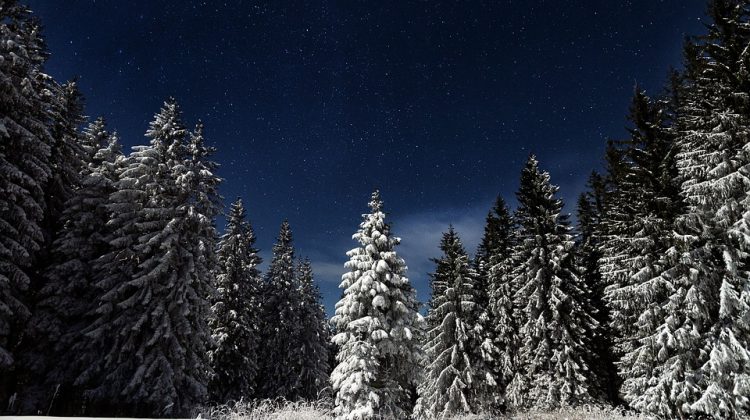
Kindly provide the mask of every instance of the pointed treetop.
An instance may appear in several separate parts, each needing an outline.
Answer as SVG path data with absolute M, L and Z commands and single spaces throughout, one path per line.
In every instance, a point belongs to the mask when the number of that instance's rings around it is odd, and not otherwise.
M 510 245 L 508 241 L 510 237 L 513 224 L 513 220 L 508 207 L 502 196 L 498 195 L 493 207 L 488 213 L 486 219 L 483 236 L 477 250 L 475 263 L 479 264 L 483 263 L 486 264 L 490 262 L 490 258 L 507 252 Z M 476 268 L 480 268 L 478 264 Z
M 149 128 L 145 136 L 151 138 L 151 145 L 169 145 L 176 141 L 180 141 L 186 136 L 187 132 L 182 121 L 182 112 L 180 107 L 174 98 L 170 97 L 164 103 L 161 109 L 154 117 L 153 121 L 149 123 Z
M 509 217 L 510 213 L 509 212 L 508 207 L 504 199 L 501 195 L 498 195 L 493 206 L 493 210 L 496 216 L 502 217 L 507 216 Z
M 78 124 L 83 122 L 85 118 L 83 115 L 85 106 L 85 99 L 77 84 L 77 78 L 75 78 L 66 82 L 61 85 L 63 106 L 64 105 L 66 116 L 72 119 L 74 123 Z
M 238 225 L 244 221 L 246 216 L 246 212 L 241 198 L 238 197 L 230 206 L 230 211 L 228 217 L 228 226 Z
M 534 154 L 530 154 L 522 171 L 521 176 L 521 182 L 522 188 L 525 183 L 531 182 L 533 184 L 545 184 L 545 185 L 549 183 L 549 174 L 545 171 L 539 170 L 539 162 Z
M 369 203 L 369 207 L 370 207 L 373 213 L 379 212 L 382 211 L 382 207 L 383 205 L 382 201 L 380 197 L 380 193 L 378 189 L 377 189 L 372 193 L 371 200 Z
M 523 188 L 524 184 L 530 181 L 533 183 L 545 183 L 545 180 L 549 182 L 549 177 L 548 173 L 539 169 L 539 162 L 536 156 L 532 153 L 528 157 L 523 169 L 521 173 L 521 187 Z
M 459 255 L 465 255 L 466 253 L 460 238 L 453 225 L 451 223 L 447 232 L 444 232 L 441 242 L 441 248 L 447 256 L 455 257 Z
M 281 225 L 279 235 L 277 239 L 277 245 L 275 246 L 282 247 L 289 247 L 292 242 L 292 233 L 290 225 L 288 221 L 284 220 Z
M 526 162 L 525 167 L 530 168 L 537 168 L 539 163 L 538 159 L 534 153 L 530 153 L 528 157 Z
M 82 136 L 83 147 L 94 153 L 99 149 L 107 145 L 110 140 L 110 134 L 106 128 L 106 123 L 103 117 L 100 117 L 89 123 L 87 127 L 83 129 L 84 136 Z
M 562 200 L 555 197 L 559 188 L 551 183 L 549 173 L 540 169 L 536 159 L 532 154 L 521 173 L 519 189 L 517 193 L 518 206 L 516 214 L 520 223 L 524 228 L 534 230 L 543 229 L 541 225 L 551 229 L 559 223 L 566 224 L 567 215 L 560 215 L 563 205 Z

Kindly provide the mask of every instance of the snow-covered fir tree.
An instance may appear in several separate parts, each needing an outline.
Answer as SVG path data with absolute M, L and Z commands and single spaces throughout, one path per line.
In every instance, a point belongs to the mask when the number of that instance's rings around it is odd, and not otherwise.
M 256 238 L 250 223 L 246 219 L 246 212 L 241 200 L 237 199 L 231 206 L 227 219 L 226 230 L 219 243 L 217 254 L 218 263 L 216 281 L 217 293 L 212 304 L 212 315 L 209 323 L 215 347 L 209 353 L 209 358 L 214 375 L 209 383 L 210 399 L 217 404 L 232 401 L 246 400 L 255 395 L 256 378 L 258 369 L 258 350 L 260 346 L 259 326 L 262 303 L 262 280 L 258 269 L 261 259 L 258 255 L 258 251 L 254 246 Z
M 540 170 L 536 157 L 530 156 L 521 174 L 516 217 L 519 227 L 519 241 L 514 250 L 515 269 L 513 282 L 519 287 L 515 295 L 516 317 L 520 324 L 518 358 L 516 372 L 506 391 L 510 406 L 518 408 L 531 407 L 539 409 L 549 409 L 586 404 L 595 399 L 594 383 L 586 355 L 589 349 L 586 334 L 596 322 L 587 311 L 585 286 L 574 271 L 573 244 L 566 216 L 561 214 L 563 202 L 554 196 L 558 189 L 550 183 L 549 174 Z
M 42 408 L 59 412 L 57 405 L 73 404 L 81 400 L 81 394 L 71 388 L 78 375 L 89 362 L 79 357 L 68 359 L 68 355 L 78 353 L 85 345 L 86 338 L 82 333 L 94 309 L 95 296 L 93 264 L 96 259 L 107 252 L 108 245 L 105 239 L 106 225 L 110 217 L 107 205 L 109 196 L 114 190 L 118 166 L 122 161 L 122 152 L 117 136 L 107 131 L 104 120 L 100 118 L 90 124 L 83 132 L 81 150 L 86 165 L 80 170 L 78 186 L 64 204 L 61 216 L 61 227 L 51 248 L 49 268 L 43 273 L 44 284 L 38 294 L 38 301 L 26 331 L 26 339 L 31 345 L 23 359 L 26 373 L 34 378 L 32 386 L 24 391 L 25 410 L 33 413 Z M 51 406 L 48 400 L 55 388 L 57 406 Z M 58 362 L 69 359 L 65 364 Z
M 475 331 L 473 340 L 479 344 L 472 344 L 472 348 L 478 348 L 487 371 L 493 378 L 490 382 L 497 386 L 497 375 L 502 368 L 500 367 L 502 355 L 502 351 L 495 347 L 495 330 L 498 326 L 492 307 L 494 291 L 501 280 L 496 268 L 493 273 L 493 267 L 507 258 L 510 249 L 513 222 L 506 204 L 502 197 L 498 196 L 493 207 L 487 215 L 483 235 L 473 262 L 473 266 L 477 274 L 474 289 L 477 307 L 480 312 L 479 318 L 473 327 Z M 502 396 L 498 389 L 493 389 L 492 393 L 497 397 Z
M 299 337 L 301 352 L 301 361 L 299 375 L 300 386 L 299 391 L 299 397 L 309 400 L 319 399 L 324 389 L 329 386 L 329 369 L 330 333 L 325 310 L 321 303 L 321 297 L 318 287 L 314 282 L 312 266 L 309 260 L 306 259 L 298 264 L 298 283 L 300 298 L 300 319 L 301 333 Z
M 418 312 L 415 292 L 405 274 L 406 266 L 395 250 L 401 239 L 392 236 L 390 225 L 386 221 L 380 194 L 375 191 L 369 204 L 371 212 L 364 215 L 360 228 L 352 237 L 360 245 L 347 253 L 349 260 L 344 266 L 350 271 L 343 275 L 340 287 L 345 291 L 337 306 L 332 322 L 336 330 L 333 340 L 339 347 L 336 367 L 330 377 L 335 394 L 335 415 L 337 419 L 407 418 L 411 411 L 410 393 L 419 378 L 422 360 L 420 338 L 424 321 Z
M 621 146 L 621 142 L 609 141 L 606 155 L 607 173 L 605 181 L 605 209 L 602 219 L 597 227 L 600 259 L 599 270 L 606 289 L 616 291 L 631 285 L 633 272 L 629 268 L 628 261 L 637 248 L 631 245 L 631 240 L 638 231 L 635 226 L 640 220 L 637 216 L 645 204 L 638 200 L 639 186 L 632 183 L 635 179 L 630 174 L 631 168 L 627 159 L 627 149 Z M 630 300 L 624 295 L 619 296 L 609 292 L 606 301 L 611 310 L 610 324 L 612 329 L 615 354 L 619 357 L 633 350 L 637 317 L 642 306 L 640 302 Z
M 514 362 L 517 350 L 518 338 L 517 323 L 514 317 L 514 295 L 516 290 L 512 280 L 512 252 L 515 242 L 515 222 L 503 198 L 498 198 L 493 211 L 492 217 L 488 217 L 485 232 L 485 238 L 489 236 L 493 239 L 485 242 L 491 245 L 484 248 L 489 250 L 486 264 L 489 266 L 487 283 L 489 300 L 487 310 L 483 315 L 482 325 L 486 325 L 488 342 L 482 342 L 482 350 L 496 384 L 493 393 L 493 409 L 503 409 L 506 405 L 504 400 L 505 388 L 512 378 L 515 371 Z
M 740 418 L 750 415 L 750 298 L 747 266 L 749 245 L 747 227 L 750 184 L 747 174 L 750 158 L 747 148 L 750 138 L 750 106 L 748 100 L 748 68 L 750 57 L 747 46 L 750 41 L 750 6 L 746 0 L 715 0 L 710 3 L 709 12 L 713 21 L 706 36 L 687 44 L 686 63 L 676 125 L 680 150 L 677 162 L 687 209 L 677 222 L 675 244 L 666 254 L 672 266 L 660 277 L 670 285 L 664 318 L 654 334 L 657 366 L 645 392 L 631 400 L 632 407 L 650 413 L 665 416 L 697 416 L 720 418 Z
M 483 236 L 477 250 L 473 263 L 474 267 L 478 274 L 477 281 L 477 304 L 482 308 L 487 307 L 490 299 L 489 272 L 493 264 L 492 257 L 505 253 L 509 245 L 508 240 L 509 239 L 508 232 L 512 225 L 512 221 L 505 202 L 501 196 L 498 196 L 492 208 L 486 218 Z
M 88 396 L 103 405 L 107 411 L 122 414 L 177 415 L 205 400 L 209 369 L 207 355 L 210 334 L 207 323 L 210 311 L 208 299 L 212 293 L 215 240 L 214 216 L 217 212 L 215 190 L 218 179 L 210 170 L 214 165 L 206 159 L 211 150 L 203 146 L 200 126 L 190 136 L 182 123 L 180 110 L 174 99 L 169 99 L 151 123 L 147 135 L 151 140 L 150 145 L 135 147 L 121 172 L 108 206 L 114 217 L 109 223 L 111 251 L 97 261 L 100 276 L 97 286 L 101 291 L 98 300 L 97 318 L 85 332 L 95 340 L 91 350 L 99 353 L 103 363 L 92 365 L 78 380 L 89 383 Z
M 66 202 L 73 195 L 75 189 L 80 185 L 80 173 L 89 162 L 82 148 L 84 140 L 80 128 L 85 121 L 83 113 L 84 101 L 75 81 L 69 81 L 59 86 L 52 78 L 48 76 L 48 84 L 51 88 L 47 90 L 53 118 L 50 130 L 53 141 L 51 145 L 50 159 L 51 175 L 44 188 L 45 192 L 45 218 L 44 225 L 46 241 L 49 246 L 44 250 L 44 255 L 40 257 L 42 264 L 46 265 L 51 246 L 61 228 L 63 221 L 61 216 Z
M 495 384 L 491 377 L 488 385 L 487 370 L 481 357 L 476 357 L 479 352 L 477 341 L 472 336 L 476 334 L 475 326 L 482 311 L 477 304 L 477 274 L 471 266 L 468 256 L 455 230 L 451 227 L 443 236 L 440 247 L 443 253 L 440 259 L 434 260 L 437 266 L 435 272 L 431 274 L 433 293 L 431 297 L 431 306 L 426 319 L 427 327 L 424 348 L 427 363 L 423 380 L 418 388 L 419 397 L 415 411 L 420 418 L 450 418 L 456 415 L 478 413 L 484 411 L 490 386 Z
M 602 261 L 616 261 L 606 266 L 604 281 L 607 285 L 605 293 L 610 310 L 611 328 L 615 336 L 616 353 L 619 357 L 618 365 L 623 382 L 620 391 L 627 402 L 642 396 L 654 373 L 656 328 L 665 315 L 664 306 L 670 286 L 660 275 L 664 269 L 663 256 L 670 244 L 674 222 L 681 205 L 676 179 L 675 151 L 672 131 L 669 127 L 664 103 L 649 99 L 643 91 L 637 90 L 634 95 L 629 118 L 632 123 L 630 139 L 622 143 L 621 160 L 624 169 L 619 170 L 615 188 L 609 195 L 606 204 L 611 211 L 602 223 L 607 230 L 600 248 L 603 252 Z
M 281 226 L 277 241 L 273 248 L 273 256 L 265 277 L 262 328 L 261 368 L 259 390 L 264 398 L 284 398 L 292 400 L 299 397 L 300 387 L 300 376 L 301 350 L 298 342 L 301 333 L 300 316 L 300 297 L 295 265 L 294 249 L 292 241 L 292 232 L 288 222 L 284 221 Z
M 591 314 L 596 321 L 595 328 L 589 332 L 591 346 L 587 354 L 587 358 L 589 365 L 593 371 L 599 373 L 593 378 L 603 397 L 610 402 L 614 403 L 619 401 L 619 379 L 612 350 L 613 345 L 609 323 L 609 309 L 605 302 L 605 285 L 600 270 L 600 262 L 602 257 L 600 228 L 605 214 L 605 180 L 600 174 L 593 172 L 589 177 L 588 190 L 579 196 L 577 210 L 577 237 L 575 252 L 576 253 L 578 274 L 589 294 L 587 298 Z
M 21 327 L 30 313 L 21 296 L 30 283 L 30 266 L 44 239 L 42 225 L 45 208 L 44 186 L 52 173 L 49 161 L 51 143 L 48 98 L 45 94 L 46 80 L 42 67 L 47 57 L 39 25 L 30 18 L 28 9 L 14 1 L 5 1 L 0 8 L 0 121 L 0 192 L 0 252 L 0 400 L 6 400 L 15 365 L 12 349 L 21 333 Z

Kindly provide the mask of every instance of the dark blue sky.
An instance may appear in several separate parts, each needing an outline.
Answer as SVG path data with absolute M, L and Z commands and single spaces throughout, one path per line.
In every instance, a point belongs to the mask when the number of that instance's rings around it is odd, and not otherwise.
M 436 255 L 440 232 L 453 222 L 471 252 L 478 242 L 486 213 L 498 193 L 513 205 L 519 170 L 528 153 L 535 152 L 569 203 L 582 191 L 589 172 L 600 166 L 606 138 L 624 137 L 625 115 L 635 82 L 654 93 L 661 91 L 669 66 L 680 66 L 683 36 L 703 33 L 704 0 L 573 1 L 505 0 L 480 2 L 374 1 L 83 1 L 31 0 L 27 2 L 42 20 L 51 54 L 46 70 L 60 80 L 79 75 L 90 116 L 104 115 L 128 146 L 143 143 L 146 126 L 165 98 L 174 95 L 183 107 L 188 125 L 200 118 L 205 122 L 207 140 L 218 148 L 219 174 L 226 180 L 220 192 L 229 201 L 240 195 L 245 201 L 266 260 L 282 219 L 291 221 L 299 254 L 311 257 L 329 312 L 339 295 L 337 286 L 351 241 L 372 190 L 380 187 L 395 233 L 403 238 L 401 250 L 421 299 L 428 297 L 427 272 L 433 268 L 428 259 Z

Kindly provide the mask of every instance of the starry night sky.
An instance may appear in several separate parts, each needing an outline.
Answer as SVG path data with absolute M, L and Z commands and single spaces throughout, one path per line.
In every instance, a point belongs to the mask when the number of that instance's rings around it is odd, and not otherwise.
M 480 239 L 486 213 L 499 193 L 513 205 L 521 165 L 530 152 L 535 152 L 558 186 L 570 212 L 592 169 L 600 168 L 606 138 L 623 138 L 628 104 L 636 82 L 652 94 L 660 93 L 670 66 L 680 66 L 683 36 L 704 33 L 705 0 L 572 1 L 516 0 L 453 2 L 401 1 L 298 1 L 26 0 L 42 21 L 51 55 L 46 70 L 61 81 L 78 75 L 90 117 L 103 115 L 120 134 L 126 147 L 144 143 L 147 125 L 166 97 L 175 96 L 183 108 L 188 126 L 201 118 L 205 123 L 207 141 L 218 148 L 219 175 L 225 179 L 221 192 L 227 202 L 242 196 L 266 261 L 283 218 L 291 222 L 299 255 L 310 256 L 329 312 L 340 294 L 337 287 L 346 256 L 372 190 L 380 187 L 394 232 L 404 240 L 400 248 L 421 300 L 428 298 L 427 274 L 433 267 L 429 258 L 438 256 L 439 234 L 453 222 L 471 253 Z

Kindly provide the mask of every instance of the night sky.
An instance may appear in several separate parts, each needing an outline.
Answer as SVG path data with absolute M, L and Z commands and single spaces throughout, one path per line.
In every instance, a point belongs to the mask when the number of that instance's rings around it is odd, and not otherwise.
M 705 0 L 574 1 L 534 0 L 441 3 L 421 1 L 134 1 L 28 0 L 28 4 L 42 20 L 51 54 L 46 70 L 61 81 L 78 75 L 90 117 L 103 116 L 120 134 L 126 147 L 144 143 L 146 126 L 166 98 L 173 95 L 182 106 L 189 127 L 200 118 L 205 122 L 207 141 L 216 147 L 225 202 L 243 197 L 264 258 L 270 260 L 270 250 L 283 218 L 291 222 L 299 255 L 311 258 L 329 313 L 340 293 L 337 287 L 356 230 L 373 189 L 380 188 L 395 234 L 404 240 L 399 250 L 422 300 L 428 298 L 427 272 L 431 271 L 441 232 L 453 222 L 471 253 L 479 241 L 487 211 L 499 193 L 513 206 L 521 164 L 532 151 L 560 188 L 569 213 L 591 170 L 600 168 L 606 138 L 623 138 L 628 104 L 636 82 L 653 94 L 660 93 L 669 68 L 680 65 L 683 36 L 704 33 Z

